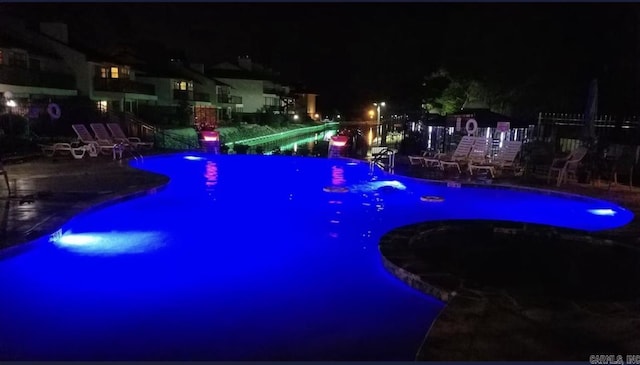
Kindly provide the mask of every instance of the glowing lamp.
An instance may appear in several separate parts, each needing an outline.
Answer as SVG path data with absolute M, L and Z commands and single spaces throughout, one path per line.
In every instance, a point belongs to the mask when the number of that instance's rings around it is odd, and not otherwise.
M 203 140 L 206 142 L 215 142 L 219 141 L 219 132 L 215 131 L 203 131 L 202 134 Z
M 339 147 L 343 147 L 347 144 L 348 140 L 348 137 L 346 136 L 333 136 L 335 137 L 331 137 L 330 143 L 332 146 Z

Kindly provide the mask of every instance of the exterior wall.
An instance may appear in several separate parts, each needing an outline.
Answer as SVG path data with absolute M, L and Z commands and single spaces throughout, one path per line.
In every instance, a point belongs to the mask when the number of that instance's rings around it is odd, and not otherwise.
M 261 80 L 235 79 L 223 78 L 216 78 L 231 86 L 231 95 L 242 97 L 243 113 L 255 113 L 260 111 L 264 106 L 263 81 Z
M 75 50 L 63 43 L 48 38 L 38 33 L 24 29 L 20 29 L 19 25 L 15 23 L 5 22 L 5 19 L 0 19 L 7 28 L 13 28 L 12 34 L 25 42 L 36 46 L 49 52 L 56 54 L 61 57 L 71 70 L 75 73 L 76 85 L 80 95 L 90 96 L 92 88 L 92 71 L 85 55 L 80 52 Z
M 210 105 L 217 105 L 216 100 L 217 95 L 216 94 L 216 85 L 214 81 L 209 79 L 204 80 L 198 80 L 202 83 L 194 82 L 194 93 L 201 93 L 208 94 L 209 99 L 208 101 Z M 199 104 L 205 100 L 198 100 Z
M 297 108 L 300 112 L 304 112 L 312 118 L 317 113 L 316 106 L 316 100 L 317 94 L 299 94 L 298 99 L 296 104 Z
M 4 84 L 0 83 L 0 95 L 5 91 L 11 91 L 15 98 L 27 98 L 33 95 L 39 95 L 62 96 L 77 96 L 77 90 L 62 89 L 41 87 L 24 86 Z
M 153 104 L 160 106 L 174 106 L 175 104 L 173 101 L 173 84 L 174 80 L 172 79 L 156 77 L 147 77 L 138 75 L 136 78 L 137 81 L 143 82 L 151 84 L 155 86 L 155 94 L 157 97 L 157 102 Z
M 316 95 L 314 94 L 306 94 L 306 101 L 307 99 L 306 107 L 306 111 L 309 116 L 313 117 L 316 113 Z
M 263 93 L 264 100 L 263 102 L 265 106 L 275 108 L 279 110 L 281 106 L 281 101 L 278 95 L 267 93 Z
M 2 62 L 0 65 L 0 84 L 2 84 L 0 91 L 12 91 L 16 97 L 28 97 L 31 95 L 77 95 L 76 85 L 72 70 L 68 69 L 62 60 L 54 59 L 50 57 L 32 54 L 27 50 L 11 48 L 0 48 L 0 52 L 2 52 Z M 12 65 L 10 60 L 15 52 L 24 56 L 26 63 L 23 65 Z
M 27 63 L 31 60 L 38 60 L 40 64 L 39 70 L 28 69 L 14 70 L 22 75 L 12 75 L 20 79 L 31 80 L 28 85 L 21 85 L 19 92 L 23 94 L 41 94 L 54 96 L 59 95 L 76 95 L 80 85 L 86 86 L 81 89 L 87 94 L 89 89 L 86 84 L 87 78 L 82 68 L 78 69 L 77 66 L 86 65 L 86 58 L 80 53 L 73 50 L 61 43 L 47 38 L 38 33 L 26 29 L 23 23 L 0 15 L 0 24 L 4 24 L 0 31 L 9 33 L 29 45 L 60 57 L 60 59 L 39 55 L 32 55 L 27 51 Z M 32 90 L 24 87 L 31 86 Z M 58 81 L 49 82 L 53 79 Z M 32 86 L 31 82 L 36 82 Z

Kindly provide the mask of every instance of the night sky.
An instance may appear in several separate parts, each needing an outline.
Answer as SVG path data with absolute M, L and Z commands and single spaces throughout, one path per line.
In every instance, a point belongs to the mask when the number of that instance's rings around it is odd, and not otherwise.
M 420 106 L 422 78 L 442 67 L 470 77 L 515 88 L 515 80 L 526 86 L 516 87 L 536 89 L 539 94 L 555 95 L 540 99 L 543 107 L 560 107 L 580 113 L 590 78 L 599 77 L 601 108 L 632 110 L 637 103 L 638 53 L 637 4 L 437 4 L 425 3 L 345 4 L 337 3 L 225 4 L 221 3 L 167 4 L 23 4 L 1 5 L 1 9 L 29 20 L 65 21 L 69 24 L 71 40 L 89 46 L 107 47 L 122 43 L 134 46 L 151 41 L 159 41 L 176 50 L 186 50 L 189 61 L 209 63 L 234 59 L 240 55 L 248 55 L 256 61 L 281 72 L 286 79 L 303 84 L 319 93 L 319 109 L 327 114 L 334 110 L 353 115 L 359 114 L 371 101 L 384 100 L 397 107 L 416 108 Z

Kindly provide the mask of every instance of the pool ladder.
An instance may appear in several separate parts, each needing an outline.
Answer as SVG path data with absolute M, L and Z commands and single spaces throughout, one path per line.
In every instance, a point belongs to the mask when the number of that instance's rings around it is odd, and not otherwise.
M 395 158 L 396 150 L 385 147 L 375 152 L 372 153 L 372 157 L 370 163 L 371 170 L 376 166 L 380 167 L 382 169 L 392 173 L 394 169 L 395 165 Z M 385 158 L 387 159 L 387 164 L 384 163 Z

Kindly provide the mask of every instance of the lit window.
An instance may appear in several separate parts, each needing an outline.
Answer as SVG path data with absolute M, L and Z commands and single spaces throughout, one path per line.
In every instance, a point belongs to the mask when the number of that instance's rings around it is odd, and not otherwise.
M 111 78 L 117 79 L 118 77 L 119 79 L 119 71 L 118 67 L 111 67 L 110 72 L 111 70 Z
M 187 82 L 183 81 L 181 82 L 180 82 L 179 86 L 179 90 L 187 90 Z
M 101 68 L 100 69 L 100 77 L 103 78 L 108 78 L 108 68 L 103 67 Z
M 107 101 L 98 101 L 97 104 L 97 108 L 100 112 L 105 113 L 108 111 L 108 105 Z

